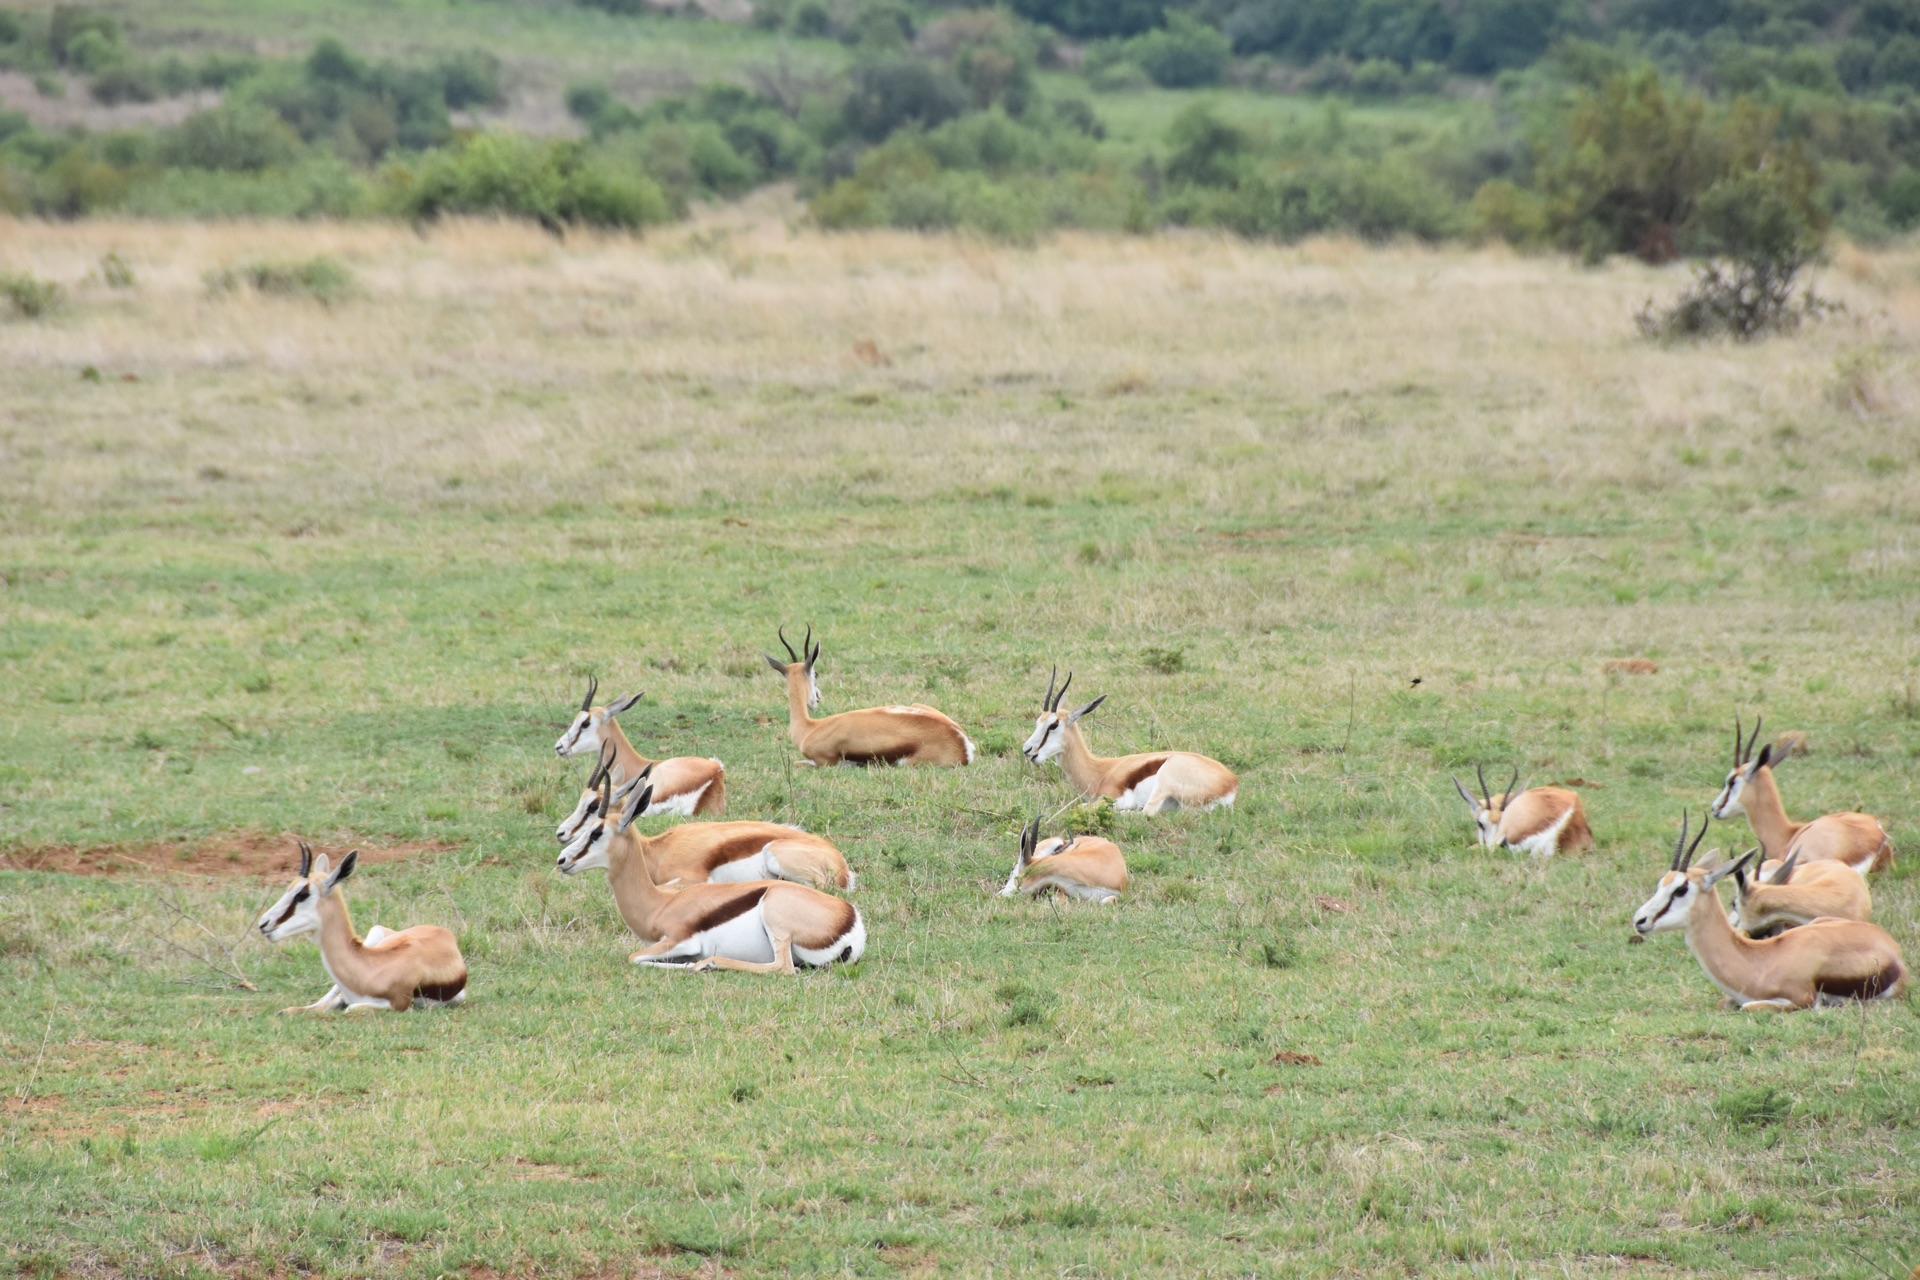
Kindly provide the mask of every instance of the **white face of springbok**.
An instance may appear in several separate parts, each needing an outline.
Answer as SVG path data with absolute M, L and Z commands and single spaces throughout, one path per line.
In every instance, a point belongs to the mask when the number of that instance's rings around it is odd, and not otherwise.
M 1475 843 L 1489 849 L 1500 847 L 1502 841 L 1500 828 L 1504 815 L 1504 806 L 1518 793 L 1514 789 L 1519 779 L 1517 768 L 1506 790 L 1496 796 L 1487 788 L 1483 769 L 1476 763 L 1476 774 L 1481 786 L 1481 796 L 1477 798 L 1466 789 L 1456 776 L 1452 779 L 1460 796 L 1469 807 L 1476 825 Z
M 1736 716 L 1735 751 L 1733 765 L 1710 811 L 1713 818 L 1725 819 L 1744 814 L 1742 795 L 1749 781 L 1757 770 L 1770 764 L 1772 743 L 1762 749 L 1757 759 L 1752 758 L 1752 748 L 1761 730 L 1763 719 L 1758 719 L 1752 735 L 1743 745 L 1741 724 Z
M 556 862 L 557 870 L 568 875 L 609 866 L 609 848 L 615 835 L 628 829 L 649 804 L 653 794 L 651 785 L 641 784 L 628 805 L 623 810 L 611 793 L 610 785 L 604 777 L 600 781 L 600 807 L 611 811 L 613 816 L 603 816 L 587 823 L 559 854 Z
M 1043 711 L 1036 721 L 1035 731 L 1023 745 L 1023 753 L 1035 765 L 1043 764 L 1058 757 L 1064 750 L 1066 730 L 1097 708 L 1106 699 L 1103 695 L 1075 712 L 1069 713 L 1059 708 L 1070 685 L 1073 673 L 1069 672 L 1067 679 L 1056 691 L 1054 685 L 1057 675 L 1056 667 L 1050 676 L 1049 688 L 1043 699 Z
M 1721 879 L 1747 864 L 1753 855 L 1749 854 L 1727 867 L 1691 867 L 1693 858 L 1708 829 L 1704 823 L 1690 846 L 1687 842 L 1688 824 L 1683 816 L 1683 829 L 1668 871 L 1662 875 L 1652 896 L 1635 913 L 1633 921 L 1637 933 L 1644 936 L 1654 933 L 1685 930 L 1693 908 L 1704 896 L 1715 892 L 1715 887 Z M 1718 851 L 1709 851 L 1709 858 L 1715 857 Z
M 316 860 L 311 847 L 302 841 L 300 846 L 302 857 L 300 871 L 281 898 L 264 912 L 257 922 L 257 929 L 269 942 L 283 942 L 318 930 L 320 926 L 318 899 L 331 893 L 340 881 L 350 875 L 357 861 L 357 851 L 348 854 L 336 870 L 324 854 Z
M 602 749 L 606 726 L 609 721 L 628 710 L 644 697 L 644 692 L 634 694 L 607 707 L 594 707 L 591 702 L 597 691 L 597 678 L 590 677 L 590 685 L 582 702 L 580 710 L 555 744 L 556 754 L 562 758 L 597 753 Z

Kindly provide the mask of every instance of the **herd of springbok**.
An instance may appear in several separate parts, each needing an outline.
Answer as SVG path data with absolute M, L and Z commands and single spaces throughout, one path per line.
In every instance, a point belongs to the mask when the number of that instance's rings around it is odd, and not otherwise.
M 596 706 L 597 679 L 554 748 L 561 758 L 592 755 L 596 763 L 577 804 L 558 829 L 560 873 L 605 869 L 617 910 L 643 945 L 629 956 L 634 965 L 779 973 L 858 962 L 866 947 L 866 921 L 845 897 L 857 881 L 842 852 L 826 838 L 783 823 L 726 820 L 726 767 L 706 756 L 651 760 L 634 747 L 616 721 L 642 694 Z M 1878 820 L 1860 813 L 1830 814 L 1802 824 L 1788 820 L 1773 774 L 1773 744 L 1752 755 L 1761 726 L 1747 739 L 1736 719 L 1733 765 L 1707 819 L 1746 815 L 1760 846 L 1733 860 L 1693 864 L 1707 824 L 1688 842 L 1690 815 L 1654 895 L 1633 917 L 1637 935 L 1684 930 L 1690 949 L 1733 1008 L 1784 1010 L 1900 996 L 1909 980 L 1897 942 L 1872 922 L 1867 874 L 1893 865 L 1893 848 Z M 300 873 L 257 925 L 270 942 L 316 932 L 331 987 L 318 1001 L 285 1013 L 459 1004 L 466 996 L 467 970 L 454 935 L 433 925 L 355 935 L 339 885 L 355 871 L 357 853 L 335 866 L 302 843 Z M 1054 670 L 1023 754 L 1035 766 L 1056 760 L 1083 801 L 1147 815 L 1231 807 L 1240 787 L 1234 771 L 1205 755 L 1171 750 L 1101 758 L 1092 752 L 1079 727 L 1106 699 L 1062 710 L 1071 681 Z M 779 632 L 788 659 L 766 658 L 787 685 L 790 736 L 805 765 L 969 765 L 976 745 L 953 719 L 924 704 L 872 707 L 817 719 L 819 646 L 810 626 L 798 652 Z M 1474 819 L 1477 843 L 1545 858 L 1592 848 L 1595 841 L 1579 794 L 1559 787 L 1517 787 L 1519 772 L 1496 794 L 1477 765 L 1478 797 L 1453 778 Z M 1082 835 L 1042 839 L 1038 817 L 1024 827 L 1003 897 L 1049 893 L 1105 905 L 1127 894 L 1130 879 L 1122 850 L 1109 839 Z M 638 820 L 660 813 L 691 819 L 649 836 L 636 829 Z M 1736 910 L 1729 917 L 1715 886 L 1732 878 Z

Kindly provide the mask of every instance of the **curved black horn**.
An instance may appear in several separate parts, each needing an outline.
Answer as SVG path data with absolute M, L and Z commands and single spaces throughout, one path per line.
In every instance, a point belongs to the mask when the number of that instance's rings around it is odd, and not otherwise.
M 1743 754 L 1746 759 L 1752 759 L 1754 747 L 1760 734 L 1764 721 L 1763 717 L 1757 716 L 1755 727 Z
M 592 700 L 597 693 L 598 685 L 597 676 L 590 674 L 590 683 L 581 705 L 581 711 L 586 712 L 590 710 Z
M 788 654 L 791 661 L 798 662 L 800 658 L 784 635 L 784 629 L 782 625 L 778 630 L 779 639 Z
M 1484 801 L 1487 807 L 1491 808 L 1491 795 L 1484 774 L 1484 770 L 1480 763 L 1476 761 L 1476 772 Z
M 802 652 L 806 663 L 810 666 L 817 660 L 819 648 L 813 641 L 811 624 L 808 622 L 806 635 L 803 641 Z
M 1681 869 L 1681 862 L 1684 852 L 1690 820 L 1690 812 L 1683 809 L 1683 826 L 1675 847 L 1674 855 L 1670 863 L 1670 870 L 1677 871 Z
M 1054 707 L 1054 693 L 1057 680 L 1057 664 L 1050 668 L 1049 688 L 1043 698 L 1043 711 L 1052 711 Z
M 1032 821 L 1022 832 L 1021 847 L 1021 854 L 1024 859 L 1029 859 L 1037 846 L 1038 834 L 1042 819 L 1037 814 Z
M 301 855 L 300 876 L 304 878 L 310 875 L 313 863 L 314 855 L 311 846 L 304 840 L 299 840 L 298 843 Z
M 1743 726 L 1738 712 L 1736 712 L 1736 728 L 1734 742 L 1734 751 L 1733 766 L 1736 770 L 1742 762 L 1741 755 L 1741 749 L 1743 741 Z
M 1689 815 L 1683 811 L 1683 829 L 1679 844 L 1676 848 L 1676 857 L 1673 869 L 1684 873 L 1690 865 L 1696 852 L 1703 841 L 1711 825 L 1711 811 L 1690 845 L 1686 845 L 1686 839 Z
M 1516 766 L 1512 773 L 1502 805 L 1510 803 L 1517 794 L 1514 790 L 1519 781 L 1519 772 Z
M 588 789 L 597 788 L 602 778 L 610 775 L 610 770 L 616 754 L 614 745 L 610 740 L 603 742 L 598 762 L 587 783 Z
M 1054 700 L 1054 705 L 1053 709 L 1057 711 L 1065 697 L 1074 673 L 1070 671 Z

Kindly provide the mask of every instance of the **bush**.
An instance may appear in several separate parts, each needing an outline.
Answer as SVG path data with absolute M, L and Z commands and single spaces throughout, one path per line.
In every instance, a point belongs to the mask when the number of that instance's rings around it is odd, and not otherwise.
M 502 66 L 497 56 L 481 51 L 471 51 L 443 57 L 436 66 L 435 73 L 440 83 L 442 100 L 447 107 L 455 110 L 503 105 L 506 99 L 503 84 Z
M 152 102 L 163 96 L 165 88 L 155 67 L 128 63 L 108 68 L 94 77 L 89 87 L 90 94 L 97 101 L 105 105 Z
M 1020 16 L 1078 38 L 1129 37 L 1159 26 L 1165 14 L 1166 0 L 1013 0 L 1012 7 Z
M 480 134 L 456 146 L 424 155 L 417 171 L 397 166 L 384 174 L 386 208 L 416 221 L 430 221 L 447 214 L 492 214 L 533 220 L 556 232 L 570 224 L 633 229 L 669 220 L 673 211 L 660 187 L 635 167 L 614 165 L 572 141 L 539 142 L 500 134 Z
M 1335 156 L 1244 176 L 1232 189 L 1196 189 L 1192 196 L 1173 202 L 1169 210 L 1177 221 L 1224 227 L 1243 235 L 1289 241 L 1316 234 L 1345 232 L 1377 243 L 1405 236 L 1435 242 L 1458 232 L 1463 221 L 1460 208 L 1433 180 L 1404 160 L 1379 161 L 1350 156 Z
M 300 139 L 274 111 L 254 103 L 230 103 L 192 116 L 165 136 L 161 153 L 169 164 L 186 168 L 221 171 L 254 172 L 290 163 L 300 152 Z
M 210 272 L 205 279 L 209 292 L 217 295 L 231 292 L 245 285 L 262 294 L 286 297 L 308 297 L 329 308 L 352 292 L 354 281 L 351 271 L 335 260 L 324 255 L 298 263 L 256 261 L 237 268 Z
M 1583 93 L 1540 178 L 1562 241 L 1591 262 L 1616 252 L 1631 252 L 1649 262 L 1666 262 L 1678 255 L 1680 231 L 1705 180 L 1707 159 L 1700 142 L 1707 105 L 1697 94 L 1670 95 L 1652 68 L 1612 76 L 1596 90 Z
M 1167 27 L 1146 33 L 1127 42 L 1127 59 L 1138 64 L 1156 84 L 1168 88 L 1190 88 L 1218 84 L 1223 77 L 1231 52 L 1231 39 L 1183 11 L 1167 14 Z
M 1796 299 L 1797 276 L 1819 255 L 1826 227 L 1825 216 L 1812 201 L 1813 171 L 1795 152 L 1770 158 L 1773 163 L 1721 179 L 1701 197 L 1698 215 L 1698 248 L 1703 257 L 1695 266 L 1694 284 L 1673 305 L 1657 312 L 1650 301 L 1635 318 L 1643 335 L 1657 339 L 1726 336 L 1745 342 L 1769 333 L 1791 331 L 1829 307 L 1810 290 Z
M 971 101 L 966 89 L 950 71 L 916 58 L 902 57 L 863 65 L 855 69 L 851 89 L 841 111 L 845 127 L 855 136 L 877 143 L 905 125 L 932 128 L 963 113 Z
M 27 274 L 0 275 L 0 294 L 6 298 L 12 313 L 22 318 L 36 319 L 47 315 L 59 305 L 62 295 L 61 287 L 55 282 L 42 280 Z
M 1171 148 L 1165 170 L 1168 180 L 1178 183 L 1208 186 L 1229 186 L 1235 183 L 1249 148 L 1249 139 L 1242 129 L 1223 120 L 1205 102 L 1188 108 L 1169 127 L 1168 138 Z

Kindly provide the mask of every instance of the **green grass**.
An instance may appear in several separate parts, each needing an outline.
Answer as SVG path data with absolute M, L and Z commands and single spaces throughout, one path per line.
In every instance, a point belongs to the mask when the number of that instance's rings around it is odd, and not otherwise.
M 347 887 L 358 925 L 454 927 L 474 969 L 466 1008 L 423 1015 L 277 1019 L 326 985 L 311 943 L 271 949 L 245 935 L 276 885 L 0 873 L 0 1266 L 25 1275 L 625 1275 L 630 1273 L 1272 1275 L 1882 1275 L 1920 1260 L 1920 1028 L 1909 1005 L 1785 1018 L 1727 1014 L 1678 938 L 1627 944 L 1680 816 L 1715 790 L 1735 707 L 1815 740 L 1781 775 L 1795 810 L 1864 806 L 1888 820 L 1905 860 L 1874 886 L 1879 917 L 1913 952 L 1920 803 L 1912 526 L 1914 445 L 1905 425 L 1824 408 L 1820 379 L 1852 338 L 1835 328 L 1762 351 L 1660 351 L 1606 336 L 1648 279 L 1461 255 L 1297 253 L 1207 242 L 1079 241 L 1033 253 L 938 241 L 736 238 L 725 274 L 694 237 L 557 246 L 510 229 L 457 229 L 426 243 L 387 229 L 176 230 L 19 228 L 36 271 L 60 279 L 122 243 L 143 284 L 132 300 L 82 290 L 54 327 L 0 327 L 0 849 L 299 832 L 329 848 L 437 839 L 451 852 L 365 868 Z M 602 876 L 558 877 L 550 834 L 585 770 L 550 751 L 589 670 L 609 693 L 648 690 L 626 727 L 642 747 L 725 759 L 735 816 L 791 819 L 836 839 L 859 874 L 872 945 L 860 967 L 787 981 L 636 972 Z M 1242 772 L 1242 804 L 1229 816 L 1075 815 L 1110 830 L 1134 862 L 1135 893 L 1111 909 L 998 900 L 1023 819 L 1070 797 L 1018 754 L 1053 663 L 1076 670 L 1073 696 L 1112 695 L 1089 729 L 1096 749 L 1199 748 Z M 778 684 L 757 653 L 811 620 L 827 708 L 926 700 L 957 716 L 984 748 L 976 768 L 940 773 L 791 769 Z M 1586 779 L 1598 851 L 1548 866 L 1476 849 L 1446 774 L 1479 760 Z M 337 308 L 200 289 L 210 264 L 319 253 L 352 262 L 360 288 Z M 176 906 L 231 948 L 252 992 L 177 948 L 212 949 Z M 1681 429 L 1705 444 L 1701 466 L 1639 470 Z M 842 354 L 867 332 L 898 356 L 883 375 Z M 1609 680 L 1602 660 L 1655 657 L 1659 676 Z M 1661 418 L 1665 393 L 1704 406 L 1681 427 Z

